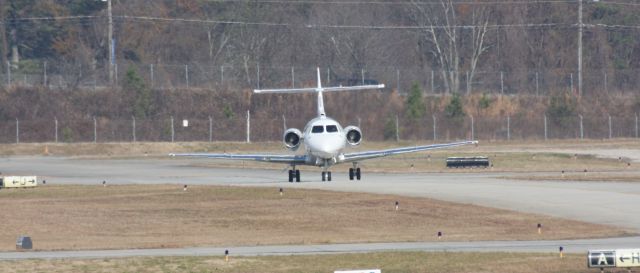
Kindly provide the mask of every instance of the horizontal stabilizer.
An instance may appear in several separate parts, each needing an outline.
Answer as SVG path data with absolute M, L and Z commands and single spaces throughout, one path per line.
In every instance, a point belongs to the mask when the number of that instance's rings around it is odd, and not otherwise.
M 256 89 L 255 88 L 254 93 L 301 93 L 316 92 L 318 88 L 291 88 L 289 89 Z
M 385 88 L 385 84 L 380 84 L 378 85 L 371 85 L 349 86 L 328 87 L 314 88 L 301 88 L 279 89 L 255 89 L 253 93 L 302 93 L 317 92 L 321 91 L 326 92 L 349 91 L 381 89 Z
M 369 85 L 351 86 L 341 87 L 343 86 L 337 87 L 329 87 L 323 88 L 323 91 L 331 92 L 336 91 L 349 91 L 366 90 L 377 89 L 381 89 L 385 88 L 385 84 L 379 84 L 377 85 Z

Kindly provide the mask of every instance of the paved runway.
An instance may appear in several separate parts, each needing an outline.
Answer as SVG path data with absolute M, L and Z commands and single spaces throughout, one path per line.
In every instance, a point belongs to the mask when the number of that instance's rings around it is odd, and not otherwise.
M 590 222 L 624 227 L 635 232 L 640 232 L 640 218 L 637 213 L 640 203 L 640 183 L 620 182 L 552 182 L 524 181 L 496 178 L 510 174 L 488 172 L 484 173 L 436 173 L 381 174 L 367 173 L 364 168 L 363 181 L 348 181 L 346 173 L 333 172 L 333 182 L 320 182 L 320 171 L 303 171 L 302 176 L 303 183 L 285 183 L 286 172 L 274 170 L 207 168 L 192 166 L 199 160 L 191 159 L 75 159 L 51 157 L 0 157 L 0 172 L 9 175 L 38 175 L 51 184 L 97 184 L 105 180 L 112 184 L 136 183 L 141 184 L 171 183 L 188 184 L 237 185 L 311 188 L 343 191 L 381 193 L 433 198 L 444 200 L 548 215 Z M 457 243 L 426 243 L 418 249 L 425 250 L 463 250 L 482 249 L 488 251 L 499 251 L 512 246 L 514 251 L 542 251 L 533 247 L 544 242 L 505 242 L 498 248 L 492 242 L 482 243 L 470 243 L 466 248 Z M 606 239 L 599 244 L 602 248 L 622 246 L 629 243 L 634 247 L 640 247 L 640 236 L 632 239 Z M 243 248 L 251 255 L 265 255 L 273 252 L 292 253 L 288 249 L 296 250 L 294 246 L 286 246 L 273 251 L 268 248 Z M 169 255 L 187 255 L 193 249 L 175 250 L 148 250 L 139 251 L 129 250 L 120 252 L 138 256 L 141 252 L 162 255 L 163 251 L 174 253 Z M 376 251 L 379 244 L 368 244 L 368 247 L 343 250 L 348 251 Z M 572 242 L 551 242 L 543 251 L 552 251 L 561 243 L 567 245 Z M 215 255 L 220 248 L 197 248 L 207 255 Z M 411 250 L 412 244 L 392 244 L 392 249 Z M 326 246 L 329 252 L 341 252 L 339 244 L 333 248 Z M 573 241 L 580 246 L 582 241 Z
M 455 252 L 538 252 L 545 253 L 558 252 L 561 245 L 566 253 L 585 253 L 589 250 L 616 248 L 636 248 L 640 243 L 640 237 L 581 240 L 539 241 L 492 241 L 470 242 L 432 242 L 398 243 L 341 244 L 321 245 L 289 245 L 267 246 L 237 247 L 206 247 L 163 249 L 100 250 L 82 251 L 53 251 L 31 252 L 0 252 L 0 260 L 41 259 L 74 259 L 139 257 L 160 256 L 220 256 L 224 255 L 225 250 L 229 250 L 231 256 L 299 255 L 331 254 L 348 253 L 361 253 L 387 251 L 421 251 L 440 252 L 444 251 Z

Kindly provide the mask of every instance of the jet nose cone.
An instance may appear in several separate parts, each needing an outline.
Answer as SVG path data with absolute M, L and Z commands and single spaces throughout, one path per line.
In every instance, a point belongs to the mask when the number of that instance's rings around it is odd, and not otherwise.
M 335 157 L 338 154 L 342 147 L 339 142 L 323 142 L 325 143 L 320 143 L 315 147 L 314 152 L 315 155 L 322 158 L 326 158 L 326 159 Z

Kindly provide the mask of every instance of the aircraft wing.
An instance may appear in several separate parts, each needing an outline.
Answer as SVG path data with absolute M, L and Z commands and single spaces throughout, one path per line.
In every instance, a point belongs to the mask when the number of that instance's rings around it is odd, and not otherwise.
M 287 164 L 305 164 L 307 160 L 307 155 L 287 155 L 265 154 L 233 154 L 197 153 L 191 153 L 189 154 L 170 154 L 170 156 L 175 157 L 194 157 L 201 158 L 220 159 L 237 160 L 254 161 L 267 162 Z
M 374 151 L 357 152 L 353 153 L 344 154 L 344 158 L 343 162 L 351 162 L 358 161 L 380 157 L 423 151 L 428 150 L 447 148 L 478 143 L 478 141 L 464 141 L 460 142 L 441 144 L 437 144 L 421 146 L 405 147 L 382 150 Z

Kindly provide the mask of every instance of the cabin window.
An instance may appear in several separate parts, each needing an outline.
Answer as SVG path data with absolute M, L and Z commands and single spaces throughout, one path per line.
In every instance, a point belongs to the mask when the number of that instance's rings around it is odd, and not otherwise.
M 312 133 L 323 133 L 324 131 L 324 127 L 322 126 L 313 126 L 312 129 Z
M 326 131 L 329 133 L 333 133 L 338 132 L 338 129 L 336 125 L 327 125 L 326 127 Z

